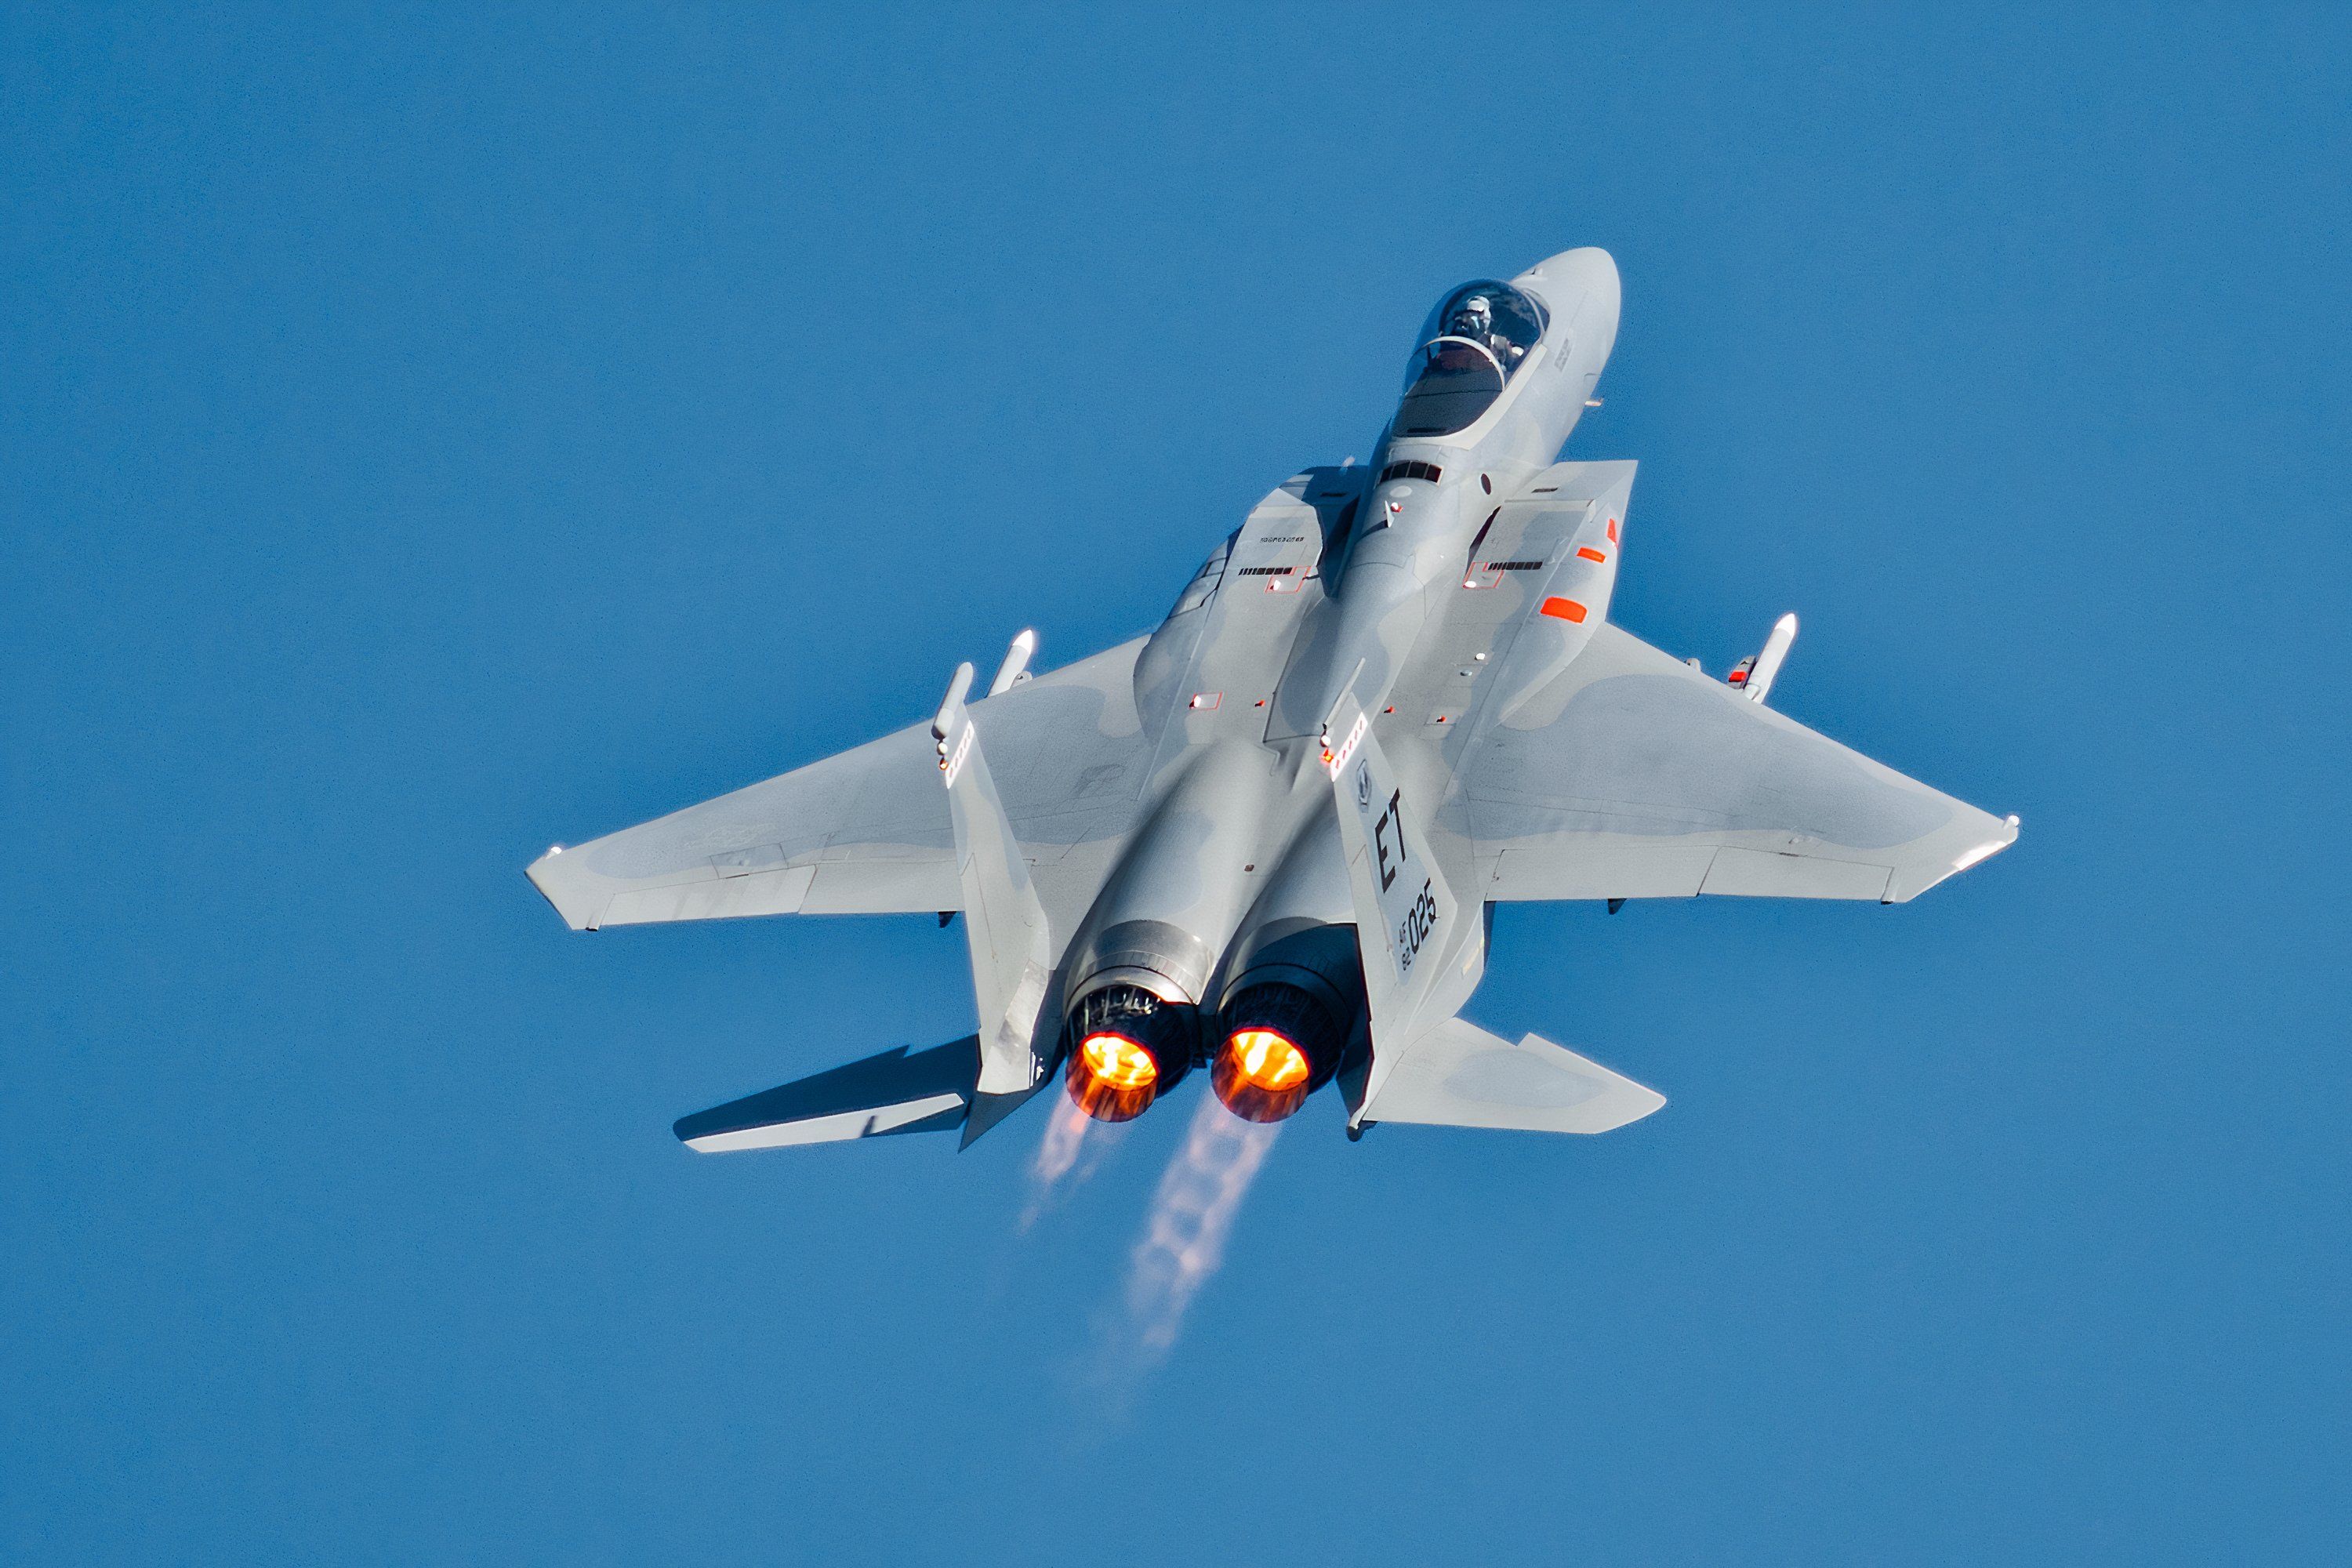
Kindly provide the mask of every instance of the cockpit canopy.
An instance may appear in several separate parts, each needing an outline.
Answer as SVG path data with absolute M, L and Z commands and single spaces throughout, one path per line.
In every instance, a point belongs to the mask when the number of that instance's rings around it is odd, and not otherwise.
M 1393 430 L 1399 437 L 1435 437 L 1454 434 L 1475 423 L 1500 395 L 1511 377 L 1526 363 L 1546 329 L 1547 316 L 1541 302 L 1508 284 L 1489 279 L 1466 283 L 1447 295 L 1426 321 L 1407 373 L 1405 391 Z

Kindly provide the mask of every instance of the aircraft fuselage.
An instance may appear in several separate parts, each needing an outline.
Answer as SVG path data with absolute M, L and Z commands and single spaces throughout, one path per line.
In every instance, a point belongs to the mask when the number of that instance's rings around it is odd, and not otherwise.
M 1318 1083 L 1335 1072 L 1363 1024 L 1362 982 L 1354 928 L 1330 917 L 1348 907 L 1347 877 L 1326 778 L 1313 763 L 1323 723 L 1344 695 L 1376 712 L 1431 619 L 1460 586 L 1473 541 L 1503 503 L 1547 470 L 1583 412 L 1614 342 L 1620 303 L 1618 273 L 1606 252 L 1583 248 L 1554 257 L 1510 280 L 1463 285 L 1434 310 L 1409 364 L 1405 395 L 1354 487 L 1353 510 L 1310 558 L 1320 594 L 1280 593 L 1301 584 L 1242 557 L 1305 541 L 1256 513 L 1200 574 L 1224 602 L 1213 620 L 1188 593 L 1138 662 L 1139 707 L 1175 714 L 1183 744 L 1161 746 L 1171 765 L 1147 785 L 1147 811 L 1062 966 L 1070 1050 L 1094 1029 L 1168 1034 L 1145 1041 L 1165 1082 L 1182 1072 L 1197 1047 L 1247 1030 L 1250 997 L 1286 1005 L 1285 1038 L 1300 1035 L 1298 1012 L 1313 1012 L 1326 1037 L 1302 1042 Z M 1228 693 L 1211 671 L 1222 665 L 1282 671 L 1271 692 Z M 1132 1010 L 1099 1018 L 1098 993 L 1117 993 Z M 1428 786 L 1425 759 L 1412 760 L 1404 788 Z M 1181 668 L 1181 686 L 1160 689 Z

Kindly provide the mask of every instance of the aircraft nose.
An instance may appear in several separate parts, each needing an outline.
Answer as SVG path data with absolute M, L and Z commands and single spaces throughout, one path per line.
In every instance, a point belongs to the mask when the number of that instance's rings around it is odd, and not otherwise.
M 1612 325 L 1621 311 L 1622 283 L 1614 259 L 1605 249 L 1588 246 L 1563 252 L 1543 260 L 1522 277 L 1557 310 L 1573 310 L 1580 296 L 1590 299 L 1584 311 L 1602 313 Z

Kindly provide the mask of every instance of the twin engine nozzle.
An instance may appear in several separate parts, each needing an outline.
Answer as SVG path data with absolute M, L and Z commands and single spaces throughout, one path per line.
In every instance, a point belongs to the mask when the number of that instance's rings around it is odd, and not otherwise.
M 1338 823 L 1318 789 L 1291 790 L 1257 745 L 1213 745 L 1179 773 L 1106 884 L 1064 961 L 1066 1083 L 1075 1103 L 1101 1121 L 1125 1121 L 1139 1114 L 1198 1065 L 1210 1066 L 1215 1096 L 1239 1117 L 1268 1122 L 1294 1114 L 1312 1091 L 1337 1076 L 1360 1036 L 1366 999 L 1355 925 L 1330 921 L 1327 912 L 1346 899 L 1347 869 Z
M 1204 1041 L 1200 1010 L 1185 1003 L 1167 1001 L 1135 984 L 1113 984 L 1087 994 L 1072 1011 L 1065 1029 L 1066 1084 L 1072 1100 L 1097 1121 L 1124 1121 L 1139 1115 L 1202 1059 L 1210 1064 L 1212 1089 L 1231 1112 L 1251 1121 L 1272 1122 L 1289 1117 L 1339 1069 L 1352 1020 L 1337 1019 L 1329 1006 L 1298 985 L 1275 982 L 1244 985 L 1231 996 Z
M 1065 1026 L 1066 1084 L 1072 1101 L 1096 1120 L 1115 1122 L 1133 1120 L 1184 1076 L 1193 1065 L 1199 1029 L 1191 1006 L 1168 1002 L 1134 984 L 1112 984 L 1087 994 L 1072 1010 Z

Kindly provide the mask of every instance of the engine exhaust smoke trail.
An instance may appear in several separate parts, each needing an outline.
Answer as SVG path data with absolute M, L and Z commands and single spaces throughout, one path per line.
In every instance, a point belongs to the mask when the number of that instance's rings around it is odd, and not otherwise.
M 1018 1230 L 1024 1235 L 1055 1205 L 1058 1189 L 1066 1178 L 1080 1185 L 1092 1175 L 1108 1151 L 1110 1128 L 1097 1122 L 1066 1097 L 1057 1096 L 1054 1113 L 1047 1121 L 1030 1166 L 1031 1194 L 1019 1220 Z
M 1229 1113 L 1213 1096 L 1202 1095 L 1183 1145 L 1164 1173 L 1157 1189 L 1143 1236 L 1133 1251 L 1126 1292 L 1127 1325 L 1148 1361 L 1162 1359 L 1173 1346 L 1191 1300 L 1219 1268 L 1238 1210 L 1263 1163 L 1281 1124 L 1247 1122 Z

